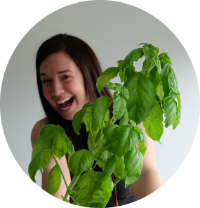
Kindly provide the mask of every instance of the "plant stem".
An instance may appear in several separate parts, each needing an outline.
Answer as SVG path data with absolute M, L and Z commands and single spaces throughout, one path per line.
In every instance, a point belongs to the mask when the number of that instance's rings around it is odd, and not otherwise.
M 81 175 L 78 176 L 73 178 L 69 186 L 69 189 L 67 190 L 72 190 L 76 184 L 78 180 Z M 66 190 L 66 193 L 64 197 L 65 198 L 67 198 L 69 194 Z M 71 197 L 71 196 L 70 195 L 70 197 Z
M 67 189 L 68 187 L 68 186 L 62 171 L 59 164 L 56 159 L 52 151 L 52 155 L 55 161 L 57 166 L 58 166 L 64 181 L 66 186 Z

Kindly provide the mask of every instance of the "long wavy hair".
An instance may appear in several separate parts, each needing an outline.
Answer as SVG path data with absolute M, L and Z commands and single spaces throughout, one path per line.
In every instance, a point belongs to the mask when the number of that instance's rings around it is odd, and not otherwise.
M 56 125 L 58 124 L 62 126 L 65 130 L 66 134 L 70 139 L 75 147 L 75 151 L 79 150 L 84 148 L 83 143 L 79 135 L 76 135 L 73 129 L 70 121 L 64 119 L 49 103 L 45 98 L 43 94 L 42 83 L 40 77 L 40 67 L 43 61 L 49 56 L 54 53 L 63 52 L 69 55 L 75 63 L 80 70 L 83 76 L 85 89 L 87 98 L 93 103 L 98 97 L 105 95 L 109 97 L 113 97 L 112 96 L 111 92 L 105 88 L 99 93 L 96 87 L 96 83 L 98 78 L 102 72 L 102 69 L 98 60 L 94 52 L 87 43 L 80 39 L 74 36 L 66 34 L 58 34 L 48 39 L 42 43 L 37 52 L 36 57 L 36 73 L 38 90 L 41 102 L 45 113 L 49 123 Z M 112 206 L 118 205 L 116 187 L 115 187 L 109 202 Z M 112 115 L 113 105 L 111 103 L 110 110 L 110 118 Z M 70 171 L 71 180 L 74 176 Z M 112 175 L 113 181 L 114 179 L 114 175 Z M 69 155 L 66 155 L 67 160 Z M 71 203 L 73 201 L 70 199 Z

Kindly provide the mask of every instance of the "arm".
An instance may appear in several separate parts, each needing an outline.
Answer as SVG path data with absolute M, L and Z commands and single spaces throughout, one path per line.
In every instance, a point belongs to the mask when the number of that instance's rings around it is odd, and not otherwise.
M 138 128 L 142 129 L 146 137 L 147 141 L 147 149 L 145 154 L 143 158 L 143 166 L 140 177 L 139 177 L 137 181 L 136 181 L 132 184 L 130 186 L 133 193 L 138 200 L 150 194 L 156 190 L 163 185 L 161 178 L 156 168 L 156 158 L 155 151 L 154 142 L 146 133 L 142 123 L 141 122 L 138 126 Z

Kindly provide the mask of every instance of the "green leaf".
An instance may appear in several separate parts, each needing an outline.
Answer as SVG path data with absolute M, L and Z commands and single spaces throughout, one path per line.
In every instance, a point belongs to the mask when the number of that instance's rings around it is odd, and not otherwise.
M 170 71 L 171 71 L 168 77 L 168 81 L 170 93 L 174 93 L 172 92 L 177 93 L 178 93 L 178 82 L 175 74 L 170 64 Z
M 164 90 L 162 84 L 161 75 L 159 73 L 157 68 L 155 67 L 154 67 L 151 72 L 150 75 L 150 79 L 153 83 L 156 89 L 156 95 L 158 96 L 159 100 L 162 100 L 164 96 Z
M 153 107 L 155 98 L 156 92 L 155 88 L 152 82 L 146 77 L 143 74 L 136 72 L 128 78 L 124 84 L 124 88 L 125 87 L 128 89 L 129 93 L 129 99 L 127 102 L 127 107 L 129 115 L 129 119 L 133 120 L 138 124 L 142 122 L 148 115 Z
M 112 180 L 111 177 L 108 178 L 102 181 L 97 181 L 95 188 L 95 189 L 92 196 L 92 200 L 88 201 L 88 203 L 103 203 L 101 204 L 107 203 L 110 197 L 111 197 L 112 189 L 111 184 Z
M 148 61 L 154 57 L 154 56 L 158 55 L 159 51 L 160 50 L 156 47 L 150 44 L 144 44 L 142 49 L 146 60 Z
M 162 72 L 161 70 L 161 75 L 163 86 L 165 98 L 166 97 L 169 95 L 169 90 L 168 77 L 171 72 L 170 66 L 169 64 L 165 64 L 163 67 Z
M 173 130 L 177 127 L 180 122 L 180 118 L 181 114 L 180 111 L 181 113 L 181 100 L 179 95 L 175 95 L 178 102 L 178 104 L 176 116 L 175 121 L 173 123 Z
M 98 91 L 101 92 L 102 90 L 109 81 L 115 77 L 116 77 L 119 71 L 119 68 L 117 67 L 109 67 L 111 68 L 107 68 L 99 77 L 97 81 L 96 86 Z
M 125 178 L 125 188 L 136 181 L 139 177 L 141 174 L 141 172 L 143 164 L 143 157 L 141 153 L 136 146 L 134 148 L 127 152 L 124 156 L 124 161 L 125 167 L 124 174 L 123 178 Z
M 124 114 L 122 117 L 119 123 L 120 126 L 127 125 L 128 123 L 128 112 L 126 108 Z
M 157 55 L 156 54 L 153 58 L 153 59 L 160 75 L 161 72 L 161 64 L 159 59 Z
M 159 55 L 160 63 L 161 61 L 161 63 L 162 68 L 164 64 L 169 63 L 167 64 L 172 64 L 172 63 L 167 53 L 163 53 Z
M 122 156 L 128 151 L 135 146 L 138 142 L 138 133 L 128 125 L 125 126 L 117 127 L 108 126 L 111 128 L 107 129 L 105 127 L 104 135 L 107 140 L 107 144 L 113 143 L 113 142 L 117 140 L 118 142 L 108 148 L 108 152 L 109 151 L 119 156 L 120 157 Z M 115 137 L 112 136 L 114 135 Z
M 68 152 L 69 156 L 68 159 L 68 163 L 70 158 L 75 152 L 74 145 L 72 143 L 67 136 L 67 140 Z
M 137 62 L 139 58 L 142 58 L 144 54 L 142 48 L 138 48 L 133 50 L 125 57 L 124 62 L 124 66 L 128 66 L 133 64 L 133 62 Z
M 89 170 L 87 169 L 91 168 L 94 162 L 94 155 L 89 151 L 84 149 L 82 150 L 76 151 L 70 158 L 68 165 L 69 170 L 73 173 L 74 176 L 78 176 L 79 175 L 83 172 Z
M 96 179 L 97 180 L 99 181 L 104 180 L 110 177 L 115 168 L 116 164 L 116 157 L 115 155 L 111 155 L 113 156 L 109 157 L 107 161 L 104 169 L 103 172 L 102 171 Z
M 60 126 L 56 126 L 52 124 L 47 124 L 49 125 L 44 126 L 41 131 L 40 134 L 40 135 L 44 141 L 46 141 L 50 140 L 54 137 L 59 133 L 62 131 L 64 131 L 64 129 Z
M 49 151 L 43 151 L 41 152 L 34 157 L 29 165 L 28 170 L 29 175 L 32 181 L 36 182 L 35 177 L 36 174 L 39 169 L 42 173 L 45 170 L 51 158 L 51 152 Z
M 136 126 L 132 127 L 137 131 L 139 138 L 139 150 L 142 154 L 143 155 L 144 155 L 147 149 L 147 144 L 146 137 L 143 131 L 141 130 L 143 129 L 140 129 Z
M 92 116 L 91 111 L 92 107 L 88 107 L 85 114 L 83 120 L 84 118 L 84 122 L 86 126 L 86 131 L 87 133 L 90 129 L 92 125 Z
M 160 141 L 160 139 L 163 133 L 163 113 L 159 103 L 157 102 L 156 101 L 152 109 L 152 110 L 147 118 L 143 121 L 143 125 L 148 136 L 155 141 Z
M 122 69 L 119 69 L 119 73 L 120 81 L 123 82 L 127 79 L 126 76 L 125 72 L 122 71 Z
M 129 94 L 128 89 L 124 87 L 120 84 L 119 83 L 115 83 L 109 82 L 107 88 L 108 89 L 110 89 L 120 93 L 127 99 L 129 99 Z
M 100 173 L 101 172 L 94 172 L 93 170 L 89 170 L 89 171 L 83 174 L 79 179 L 77 183 L 78 183 L 79 188 L 74 197 L 76 201 L 78 201 L 81 206 L 86 206 L 87 202 L 91 200 L 92 199 L 92 195 L 94 191 L 95 187 L 95 182 L 96 176 L 97 178 Z
M 109 151 L 105 150 L 101 153 L 100 158 L 97 158 L 97 162 L 98 166 L 102 169 L 105 169 L 105 166 L 107 161 L 110 156 L 111 158 L 111 153 Z
M 130 65 L 126 67 L 125 70 L 125 74 L 127 78 L 135 72 L 135 67 L 132 65 Z
M 56 193 L 58 190 L 60 186 L 61 182 L 61 173 L 59 168 L 56 164 L 51 170 L 48 177 L 48 182 L 47 186 L 46 191 L 47 192 L 52 195 Z
M 51 158 L 52 141 L 53 140 L 49 140 L 45 141 L 41 138 L 43 137 L 41 135 L 36 141 L 32 150 L 31 160 L 36 157 L 36 156 L 42 152 L 44 153 L 44 157 L 40 165 L 39 169 L 42 173 L 47 167 L 47 165 L 48 165 Z
M 53 139 L 52 146 L 52 150 L 56 156 L 60 159 L 62 157 L 67 153 L 68 149 L 67 142 L 66 143 L 66 138 L 67 136 L 62 132 L 60 132 L 60 133 L 56 135 Z
M 128 119 L 128 124 L 132 125 L 132 127 L 136 126 L 136 122 L 134 120 Z
M 114 92 L 113 97 L 113 121 L 117 121 L 119 119 L 124 115 L 126 108 L 126 100 L 124 96 L 116 92 Z
M 141 73 L 145 75 L 145 76 L 149 78 L 149 75 L 151 71 L 155 66 L 155 62 L 154 62 L 153 58 L 149 60 L 147 61 L 148 60 L 144 60 L 142 69 Z
M 92 128 L 93 130 L 97 130 L 97 129 L 101 124 L 103 121 L 105 114 L 106 116 L 107 110 L 108 110 L 110 105 L 110 101 L 109 97 L 105 96 L 104 96 L 97 98 L 94 103 L 92 109 L 91 114 L 92 112 Z
M 176 107 L 176 102 L 171 96 L 167 96 L 169 97 L 164 98 L 163 103 L 163 107 L 164 105 L 163 109 L 165 114 L 165 127 L 167 127 L 172 124 L 173 124 L 174 120 L 175 122 L 177 110 Z
M 52 140 L 46 141 L 43 140 L 41 136 L 36 140 L 36 141 L 32 150 L 32 154 L 31 159 L 32 159 L 41 152 L 45 150 L 51 150 L 52 148 Z
M 124 167 L 125 167 L 123 158 L 121 157 L 116 156 L 116 164 L 115 168 L 113 172 L 115 176 L 115 177 L 120 178 L 123 176 L 124 172 Z
M 93 103 L 91 102 L 89 102 L 85 104 L 82 108 L 82 109 L 77 112 L 74 116 L 72 122 L 72 126 L 74 130 L 74 132 L 78 135 L 80 134 L 79 130 L 81 129 L 81 126 L 83 122 L 83 119 L 86 119 L 86 125 L 88 125 L 87 121 L 88 123 L 89 121 L 87 119 L 88 113 L 86 117 L 85 118 L 85 116 L 87 109 L 92 107 L 93 105 Z M 88 129 L 88 126 L 85 127 Z

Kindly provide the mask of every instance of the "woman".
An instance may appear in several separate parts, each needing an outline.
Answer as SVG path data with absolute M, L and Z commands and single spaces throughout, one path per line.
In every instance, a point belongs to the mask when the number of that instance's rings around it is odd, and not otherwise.
M 64 128 L 67 135 L 71 140 L 74 146 L 76 151 L 87 147 L 87 134 L 85 131 L 83 123 L 81 130 L 81 135 L 76 135 L 73 130 L 71 121 L 76 112 L 80 110 L 85 103 L 89 102 L 93 102 L 100 96 L 105 95 L 110 97 L 112 96 L 109 90 L 103 89 L 101 94 L 96 90 L 96 82 L 102 71 L 100 64 L 96 56 L 90 47 L 83 41 L 76 37 L 65 34 L 59 34 L 49 39 L 42 44 L 38 50 L 36 59 L 37 79 L 38 90 L 43 107 L 47 117 L 37 122 L 33 128 L 31 135 L 32 146 L 33 146 L 38 137 L 41 130 L 44 126 L 50 123 L 60 125 Z M 153 192 L 161 186 L 162 182 L 155 166 L 156 159 L 154 145 L 153 141 L 148 137 L 142 124 L 142 123 L 137 126 L 144 131 L 147 139 L 147 150 L 143 160 L 143 166 L 141 174 L 138 180 L 125 189 L 124 189 L 124 181 L 120 182 L 114 190 L 110 200 L 107 206 L 113 206 L 126 204 L 142 198 Z M 73 176 L 69 171 L 66 158 L 65 156 L 60 159 L 56 158 L 59 162 L 61 168 L 64 174 L 67 184 L 69 184 Z M 49 172 L 54 167 L 55 163 L 52 158 L 48 166 L 42 174 L 42 188 L 45 190 L 47 186 Z M 61 195 L 65 196 L 66 188 L 64 182 L 62 181 L 60 188 L 54 195 L 56 197 L 62 199 Z M 112 106 L 110 106 L 110 111 L 112 111 Z

